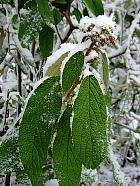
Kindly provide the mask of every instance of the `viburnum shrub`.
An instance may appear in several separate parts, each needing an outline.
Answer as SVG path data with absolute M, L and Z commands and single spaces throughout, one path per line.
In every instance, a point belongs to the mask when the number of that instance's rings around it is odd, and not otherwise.
M 32 185 L 38 185 L 41 176 L 43 164 L 46 162 L 48 154 L 49 145 L 52 151 L 52 157 L 54 169 L 60 185 L 79 185 L 82 166 L 83 165 L 87 168 L 96 169 L 107 156 L 109 128 L 108 123 L 108 116 L 106 99 L 108 95 L 109 76 L 108 63 L 108 59 L 106 54 L 102 47 L 106 45 L 115 45 L 114 24 L 107 16 L 102 15 L 95 18 L 84 17 L 80 20 L 79 27 L 80 36 L 78 44 L 73 44 L 65 43 L 48 58 L 43 69 L 44 73 L 44 78 L 40 80 L 32 92 L 29 98 L 20 124 L 19 133 L 19 150 L 21 161 L 27 174 L 31 180 Z
M 13 174 L 16 178 L 17 182 L 22 179 L 27 179 L 24 185 L 31 183 L 34 186 L 39 186 L 45 184 L 46 180 L 53 178 L 57 179 L 60 186 L 80 186 L 81 172 L 84 167 L 88 169 L 97 169 L 101 163 L 107 160 L 112 163 L 114 172 L 116 171 L 118 164 L 115 166 L 110 156 L 112 152 L 109 144 L 111 123 L 110 112 L 109 75 L 109 61 L 106 51 L 106 47 L 116 48 L 115 23 L 113 20 L 113 14 L 105 16 L 104 7 L 101 0 L 68 1 L 64 0 L 52 0 L 14 1 L 2 0 L 0 9 L 4 18 L 8 20 L 2 25 L 0 32 L 3 40 L 5 32 L 9 38 L 9 46 L 4 50 L 8 51 L 7 55 L 3 52 L 5 61 L 1 65 L 1 73 L 2 75 L 6 65 L 10 68 L 9 73 L 15 74 L 14 79 L 15 83 L 13 87 L 6 89 L 7 100 L 14 95 L 10 94 L 14 88 L 17 92 L 15 102 L 5 102 L 13 108 L 9 112 L 10 116 L 16 118 L 14 121 L 9 119 L 10 123 L 12 127 L 6 131 L 1 144 L 0 151 L 0 160 L 2 172 L 7 175 L 5 179 Z M 116 172 L 116 180 L 119 180 L 119 178 Z M 5 115 L 4 126 L 6 122 L 6 117 Z

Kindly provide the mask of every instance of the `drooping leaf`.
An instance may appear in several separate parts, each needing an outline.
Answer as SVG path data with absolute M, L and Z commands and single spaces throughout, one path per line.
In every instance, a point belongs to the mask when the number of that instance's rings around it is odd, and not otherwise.
M 39 11 L 41 16 L 42 16 L 43 19 L 46 25 L 48 25 L 49 27 L 53 27 L 51 26 L 55 24 L 54 23 L 53 10 L 49 7 L 48 0 L 37 0 L 38 8 Z
M 102 53 L 102 71 L 103 81 L 106 88 L 107 90 L 109 86 L 109 70 L 108 63 L 108 59 L 105 53 Z
M 68 91 L 76 80 L 78 80 L 79 77 L 81 73 L 83 67 L 84 61 L 84 56 L 83 52 L 80 51 L 76 53 L 69 59 L 64 68 L 62 76 L 62 83 L 63 91 L 66 92 Z
M 67 4 L 67 0 L 55 0 L 56 3 L 63 4 Z
M 23 47 L 28 47 L 30 43 L 31 44 L 34 39 L 36 39 L 39 34 L 39 33 L 44 25 L 43 21 L 37 9 L 37 5 L 36 5 L 35 1 L 29 1 L 25 6 L 25 7 L 27 11 L 26 13 L 21 15 L 20 25 L 19 30 L 19 38 Z
M 67 0 L 56 0 L 52 2 L 52 5 L 57 8 L 60 12 L 62 12 L 66 11 L 67 7 L 68 0 L 67 2 Z
M 60 68 L 63 60 L 68 56 L 68 52 L 67 52 L 65 53 L 61 56 L 61 57 L 57 59 L 55 63 L 54 63 L 49 67 L 48 68 L 45 74 L 45 76 L 60 76 Z
M 32 183 L 32 186 L 39 186 L 39 182 L 41 177 L 42 169 L 43 164 L 46 163 L 47 157 L 48 145 L 49 145 L 52 133 L 53 126 L 58 118 L 59 114 L 60 114 L 61 102 L 61 90 L 58 77 L 53 77 L 43 81 L 37 88 L 34 92 L 29 99 L 20 125 L 19 136 L 19 149 L 21 160 L 26 172 L 28 175 Z
M 131 15 L 126 13 L 125 18 L 126 29 L 127 28 L 129 28 L 132 23 L 132 22 L 134 19 L 135 18 Z
M 124 8 L 127 9 L 129 9 L 132 5 L 132 3 L 133 5 L 132 0 L 126 0 L 124 4 Z
M 56 25 L 62 20 L 61 15 L 61 14 L 57 9 L 53 9 L 53 14 L 55 25 Z
M 91 12 L 96 16 L 105 14 L 104 13 L 104 8 L 103 7 L 102 0 L 84 0 L 85 3 L 87 8 L 91 11 L 89 12 Z
M 76 149 L 78 150 L 79 156 L 81 156 L 82 162 L 87 168 L 95 168 L 106 158 L 107 148 L 107 142 L 108 136 L 107 127 L 107 119 L 106 106 L 104 98 L 104 96 L 98 82 L 95 77 L 90 75 L 83 80 L 81 84 L 77 99 L 75 100 L 74 107 L 74 112 L 73 127 L 72 131 L 73 141 L 74 144 Z
M 58 131 L 55 140 L 53 148 L 53 154 L 54 166 L 56 173 L 57 176 L 59 180 L 59 185 L 62 186 L 78 186 L 80 182 L 81 170 L 81 165 L 82 167 L 81 161 L 79 157 L 76 152 L 72 143 L 71 131 L 70 126 L 70 119 L 72 110 L 73 109 L 69 106 L 65 111 L 60 120 L 58 126 Z
M 77 9 L 79 8 L 74 8 L 73 12 L 72 12 L 74 16 L 75 14 L 75 16 L 78 21 L 79 22 L 82 17 L 81 12 Z
M 1 0 L 1 3 L 6 3 L 4 4 L 8 3 L 11 3 L 13 1 L 11 0 Z
M 7 172 L 11 172 L 11 170 L 14 171 L 16 166 L 17 161 L 19 164 L 18 159 L 17 140 L 16 138 L 12 138 L 14 139 L 10 139 L 3 142 L 0 146 L 0 167 L 1 175 L 3 171 L 3 174 Z
M 53 39 L 54 33 L 53 29 L 49 27 L 46 25 L 45 25 L 41 31 L 39 35 L 39 43 L 40 51 L 42 59 L 47 59 L 47 57 L 51 55 L 53 48 Z
M 140 135 L 140 126 L 139 126 L 135 129 L 135 133 L 139 133 Z
M 138 38 L 139 40 L 140 38 L 140 29 L 135 29 L 134 35 L 135 34 Z

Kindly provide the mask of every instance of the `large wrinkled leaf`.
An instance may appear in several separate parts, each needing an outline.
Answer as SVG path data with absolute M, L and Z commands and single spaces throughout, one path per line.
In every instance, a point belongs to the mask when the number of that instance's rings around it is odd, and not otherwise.
M 53 39 L 54 33 L 53 29 L 45 25 L 41 31 L 39 35 L 39 41 L 40 51 L 42 59 L 47 59 L 47 57 L 51 55 L 53 48 Z
M 83 52 L 80 51 L 76 53 L 69 59 L 64 68 L 62 76 L 62 83 L 63 91 L 66 92 L 68 91 L 76 80 L 78 80 L 79 77 L 81 73 L 83 67 L 84 61 L 84 56 Z
M 44 24 L 42 19 L 37 9 L 37 5 L 36 5 L 35 1 L 29 1 L 26 5 L 27 12 L 26 13 L 21 15 L 20 25 L 19 32 L 19 38 L 21 42 L 21 44 L 25 47 L 26 47 L 35 39 L 36 39 Z
M 68 107 L 65 111 L 61 118 L 59 123 L 58 128 L 57 136 L 56 136 L 53 148 L 53 153 L 54 167 L 59 180 L 59 185 L 62 186 L 78 186 L 80 182 L 81 170 L 81 165 L 82 167 L 81 161 L 79 157 L 76 152 L 72 143 L 71 131 L 70 126 L 70 119 L 72 110 L 71 107 Z
M 102 0 L 84 0 L 85 3 L 87 7 L 94 15 L 98 16 L 99 15 L 103 15 L 104 14 L 104 10 L 102 2 Z
M 108 137 L 107 126 L 107 119 L 106 106 L 103 93 L 102 92 L 98 82 L 95 77 L 90 75 L 83 80 L 76 100 L 74 105 L 74 109 L 73 132 L 72 134 L 73 138 L 73 142 L 80 156 L 81 156 L 82 162 L 87 168 L 95 168 L 105 159 L 107 151 L 107 141 Z
M 29 99 L 20 125 L 19 136 L 19 149 L 21 160 L 25 169 L 25 170 L 29 177 L 31 181 L 33 186 L 39 186 L 39 183 L 42 171 L 42 167 L 44 163 L 46 163 L 47 158 L 48 146 L 49 145 L 52 133 L 53 126 L 58 118 L 59 114 L 60 114 L 61 104 L 61 90 L 58 77 L 53 77 L 43 81 L 37 88 Z
M 51 27 L 52 27 L 52 26 L 54 23 L 53 10 L 49 7 L 48 2 L 48 0 L 37 0 L 38 8 L 39 11 L 43 19 L 46 24 L 47 25 Z

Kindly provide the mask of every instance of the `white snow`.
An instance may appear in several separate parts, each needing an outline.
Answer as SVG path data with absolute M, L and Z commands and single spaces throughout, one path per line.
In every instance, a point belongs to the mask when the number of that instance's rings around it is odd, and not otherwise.
M 13 40 L 19 52 L 25 61 L 30 64 L 30 65 L 35 67 L 34 59 L 31 53 L 27 48 L 23 48 L 20 43 L 18 37 L 18 36 L 15 32 L 13 35 Z
M 48 181 L 45 183 L 45 186 L 59 186 L 58 180 L 56 179 L 52 179 Z
M 50 66 L 52 66 L 52 63 L 53 65 L 56 61 L 58 59 L 64 54 L 67 52 L 68 52 L 74 49 L 77 45 L 78 44 L 67 43 L 65 43 L 60 46 L 61 48 L 54 52 L 53 53 L 52 55 L 48 57 L 45 64 L 43 68 L 43 76 L 45 76 L 47 71 Z

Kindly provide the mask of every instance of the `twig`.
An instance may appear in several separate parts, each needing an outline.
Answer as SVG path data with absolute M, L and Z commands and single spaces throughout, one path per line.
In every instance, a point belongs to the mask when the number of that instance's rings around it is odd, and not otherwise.
M 10 186 L 10 174 L 7 174 L 5 178 L 5 186 Z
M 70 27 L 69 30 L 66 35 L 64 39 L 62 39 L 61 43 L 65 43 L 73 31 L 74 29 L 78 29 L 78 27 L 75 27 L 72 22 L 70 18 L 70 10 L 71 4 L 73 0 L 68 0 L 67 6 L 67 10 L 61 14 L 66 18 L 66 19 Z
M 125 53 L 127 49 L 127 45 L 123 45 L 122 47 L 114 52 L 110 52 L 112 53 L 108 54 L 108 58 L 111 59 L 115 58 Z
M 136 131 L 130 127 L 124 124 L 120 123 L 114 122 L 114 124 L 121 126 L 130 130 L 131 131 L 135 132 L 136 134 Z
M 62 44 L 63 39 L 62 41 L 62 39 L 60 35 L 59 31 L 56 24 L 55 27 L 55 28 L 58 36 Z
M 76 30 L 76 28 L 72 26 L 73 27 L 70 27 L 69 31 L 68 31 L 66 36 L 65 37 L 62 41 L 61 43 L 65 43 L 73 31 L 75 28 Z
M 5 106 L 5 111 L 3 123 L 3 129 L 5 125 L 6 124 L 7 112 L 8 108 L 9 96 L 10 92 L 8 88 L 7 94 Z
M 20 96 L 22 96 L 22 79 L 21 70 L 19 66 L 17 66 L 17 91 L 18 91 Z M 18 117 L 21 112 L 21 104 L 18 104 L 17 113 L 17 115 Z M 20 62 L 18 63 L 22 62 L 20 60 L 20 55 L 18 51 L 17 52 L 17 60 Z M 19 125 L 19 120 L 15 125 L 15 127 L 18 127 Z

